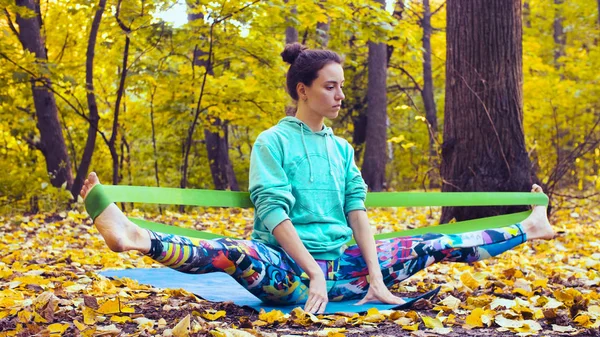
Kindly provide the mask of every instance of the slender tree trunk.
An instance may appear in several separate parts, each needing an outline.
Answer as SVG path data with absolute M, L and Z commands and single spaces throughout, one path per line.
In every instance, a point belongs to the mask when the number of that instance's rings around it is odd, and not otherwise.
M 323 48 L 327 48 L 327 47 L 329 40 L 329 35 L 330 23 L 331 19 L 329 18 L 328 17 L 328 22 L 324 23 L 325 22 L 318 22 L 317 25 L 316 29 L 317 33 L 317 41 L 320 45 Z
M 298 33 L 297 29 L 293 26 L 291 25 L 291 21 L 289 18 L 285 20 L 289 24 L 286 28 L 285 32 L 286 40 L 286 44 L 290 44 L 296 42 L 298 42 Z M 292 17 L 297 15 L 297 11 L 296 7 L 292 7 L 294 8 L 291 8 L 291 13 Z M 287 4 L 290 0 L 285 0 L 283 1 Z
M 434 92 L 432 72 L 432 56 L 431 37 L 432 33 L 431 18 L 431 13 L 429 0 L 423 0 L 423 5 L 424 9 L 422 22 L 423 34 L 422 44 L 423 48 L 423 72 L 424 84 L 421 93 L 424 104 L 426 117 L 429 127 L 428 131 L 429 137 L 429 158 L 430 166 L 437 172 L 438 162 L 436 147 L 436 139 L 438 130 L 437 117 L 437 111 L 434 96 Z M 439 187 L 439 183 L 437 173 L 434 173 L 430 175 L 430 188 Z
M 129 34 L 131 33 L 131 28 L 125 25 L 119 16 L 122 0 L 119 0 L 117 6 L 115 17 L 121 29 L 125 34 L 125 42 L 123 54 L 119 84 L 117 91 L 117 95 L 115 103 L 115 107 L 113 117 L 113 122 L 111 136 L 108 142 L 108 145 L 112 159 L 113 177 L 113 184 L 116 185 L 120 182 L 119 175 L 119 160 L 116 142 L 118 137 L 119 123 L 119 117 L 121 105 L 121 101 L 125 93 L 125 86 L 128 73 L 128 61 L 130 42 Z
M 522 65 L 522 29 L 520 0 L 447 0 L 447 58 L 444 134 L 441 171 L 443 180 L 442 192 L 464 191 L 529 191 L 535 179 L 525 146 L 523 126 Z M 443 208 L 441 222 L 445 223 L 452 219 L 463 220 L 513 212 L 526 208 L 512 207 Z
M 530 1 L 526 0 L 523 3 L 523 19 L 525 27 L 530 28 L 531 28 L 531 22 L 530 17 L 531 15 L 529 2 Z
M 128 70 L 128 58 L 130 43 L 130 38 L 126 34 L 122 62 L 120 79 L 115 104 L 111 137 L 110 137 L 108 145 L 111 153 L 113 173 L 113 184 L 116 185 L 119 183 L 119 162 L 116 143 L 119 127 L 119 118 L 121 102 L 125 92 L 125 86 Z
M 353 64 L 349 64 L 346 71 L 348 74 L 352 74 L 353 80 L 349 82 L 353 96 L 349 97 L 346 97 L 345 103 L 348 107 L 348 113 L 351 117 L 353 125 L 353 131 L 352 140 L 355 151 L 355 158 L 360 158 L 363 151 L 363 144 L 365 143 L 366 135 L 367 118 L 365 105 L 366 99 L 361 89 L 361 85 L 363 74 L 359 72 L 359 68 Z M 356 59 L 357 55 L 354 42 L 356 38 L 353 35 L 349 40 L 349 50 L 348 59 Z
M 385 187 L 385 171 L 387 160 L 386 152 L 387 148 L 387 68 L 386 60 L 387 58 L 387 49 L 385 43 L 378 43 L 368 42 L 368 78 L 367 101 L 367 118 L 366 145 L 362 169 L 362 174 L 366 183 L 372 191 L 382 191 Z M 382 0 L 377 1 L 384 6 L 385 2 Z
M 95 50 L 95 45 L 99 28 L 107 0 L 100 0 L 93 20 L 88 41 L 86 56 L 86 95 L 89 112 L 89 122 L 88 133 L 85 147 L 72 190 L 73 195 L 78 195 L 82 187 L 90 166 L 95 146 L 98 129 L 99 115 L 94 90 L 93 77 L 93 66 Z
M 564 0 L 554 0 L 554 2 L 556 9 L 554 13 L 553 30 L 553 37 L 555 44 L 554 56 L 554 60 L 555 68 L 558 69 L 562 68 L 563 64 L 560 58 L 565 56 L 566 36 L 564 30 L 563 23 L 564 19 L 561 12 Z
M 233 190 L 239 190 L 239 188 L 229 156 L 228 138 L 228 130 L 227 123 L 216 117 L 213 125 L 216 129 L 205 128 L 204 133 L 208 156 L 215 189 L 222 190 L 228 189 Z M 185 188 L 187 184 L 187 176 L 189 153 L 191 147 L 194 131 L 201 109 L 201 104 L 206 76 L 214 76 L 212 65 L 212 32 L 213 26 L 211 26 L 210 46 L 210 50 L 208 54 L 208 60 L 201 60 L 199 56 L 206 54 L 196 47 L 194 54 L 194 65 L 203 66 L 206 70 L 204 80 L 196 109 L 194 120 L 189 130 L 186 145 L 182 180 L 181 187 Z M 203 18 L 202 12 L 188 15 L 188 21 L 191 21 Z M 188 3 L 189 6 L 195 6 L 192 4 Z
M 71 170 L 71 164 L 59 119 L 55 97 L 50 89 L 52 85 L 50 79 L 44 76 L 44 71 L 40 71 L 40 77 L 31 79 L 32 95 L 36 112 L 37 126 L 40 133 L 40 141 L 35 145 L 45 157 L 47 171 L 49 175 L 51 184 L 56 187 L 60 187 L 64 185 L 70 190 L 73 184 L 73 178 Z M 41 22 L 39 15 L 25 18 L 18 14 L 16 20 L 20 28 L 19 39 L 24 49 L 34 54 L 40 69 L 47 69 L 47 55 L 44 41 L 41 32 Z M 34 0 L 16 0 L 16 6 L 24 7 L 39 14 Z
M 405 8 L 404 0 L 397 0 L 394 6 L 394 10 L 392 14 L 392 15 L 397 21 L 401 21 L 403 18 L 403 16 Z M 389 44 L 391 45 L 387 45 L 387 67 L 389 67 L 389 65 L 394 49 L 393 45 Z M 395 40 L 399 40 L 399 36 L 394 36 L 389 39 L 393 41 Z
M 298 32 L 295 27 L 291 25 L 291 21 L 288 17 L 285 21 L 289 24 L 286 28 L 285 33 L 286 39 L 285 43 L 290 44 L 298 42 Z M 284 112 L 286 116 L 295 116 L 297 109 L 296 105 L 286 105 Z M 297 16 L 297 10 L 295 6 L 291 8 L 291 16 Z M 285 0 L 285 3 L 288 3 L 289 0 Z
M 151 95 L 150 108 L 150 114 L 152 142 L 153 148 L 154 165 L 154 169 L 156 184 L 157 187 L 160 187 L 160 183 L 158 163 L 158 158 L 156 136 L 154 118 L 154 98 L 156 91 L 156 87 L 154 87 Z

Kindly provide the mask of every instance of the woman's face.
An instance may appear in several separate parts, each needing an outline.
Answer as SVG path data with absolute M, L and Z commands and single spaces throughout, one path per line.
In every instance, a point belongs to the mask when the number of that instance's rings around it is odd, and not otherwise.
M 305 102 L 308 106 L 310 111 L 322 117 L 333 119 L 337 117 L 340 109 L 342 101 L 345 97 L 342 91 L 344 80 L 344 75 L 342 66 L 334 61 L 324 66 L 318 73 L 318 77 L 315 79 L 310 87 L 304 87 L 304 96 L 307 98 Z M 302 92 L 300 96 L 302 100 Z

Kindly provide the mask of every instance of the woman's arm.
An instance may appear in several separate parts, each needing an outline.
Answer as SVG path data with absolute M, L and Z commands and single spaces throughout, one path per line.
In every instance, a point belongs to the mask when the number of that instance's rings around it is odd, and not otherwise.
M 383 278 L 379 263 L 375 242 L 370 224 L 366 212 L 362 210 L 356 210 L 348 213 L 349 224 L 353 231 L 354 237 L 360 249 L 362 255 L 367 265 L 369 273 L 369 289 L 366 296 L 356 304 L 361 304 L 373 301 L 379 301 L 384 303 L 397 304 L 405 303 L 402 299 L 393 295 L 383 282 Z
M 355 210 L 357 211 L 352 211 L 348 214 L 349 224 L 353 231 L 354 237 L 361 251 L 361 253 L 367 265 L 371 281 L 378 278 L 383 279 L 377 255 L 375 242 L 366 212 L 361 210 Z
M 323 272 L 313 257 L 306 248 L 299 237 L 296 230 L 290 220 L 285 220 L 275 227 L 272 233 L 280 245 L 286 252 L 300 267 L 308 276 L 310 280 L 309 291 L 309 296 L 305 305 L 304 310 L 313 313 L 323 313 L 328 302 L 327 289 L 325 278 Z

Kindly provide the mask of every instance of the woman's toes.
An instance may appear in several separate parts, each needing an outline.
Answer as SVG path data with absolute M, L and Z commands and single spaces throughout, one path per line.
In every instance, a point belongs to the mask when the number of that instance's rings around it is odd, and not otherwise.
M 533 184 L 532 186 L 532 190 L 531 190 L 532 192 L 543 193 L 543 189 L 541 188 L 542 187 L 536 184 Z

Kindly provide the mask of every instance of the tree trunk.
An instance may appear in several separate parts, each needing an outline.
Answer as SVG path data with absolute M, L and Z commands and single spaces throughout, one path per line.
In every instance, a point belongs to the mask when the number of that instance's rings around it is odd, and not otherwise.
M 520 0 L 475 0 L 471 1 L 449 0 L 447 4 L 447 63 L 444 138 L 441 170 L 443 181 L 442 192 L 465 191 L 529 191 L 535 178 L 525 146 L 523 126 L 522 69 L 522 29 Z M 452 219 L 463 220 L 508 213 L 526 209 L 520 206 L 512 207 L 443 208 L 441 222 L 446 223 Z
M 330 23 L 331 19 L 329 17 L 327 23 L 322 22 L 318 22 L 317 25 L 316 29 L 317 35 L 317 42 L 321 47 L 322 48 L 327 48 L 327 47 L 329 40 L 329 35 Z
M 73 184 L 73 178 L 71 170 L 71 164 L 58 116 L 58 112 L 55 97 L 50 89 L 52 85 L 51 80 L 43 75 L 44 71 L 40 71 L 40 77 L 31 79 L 32 95 L 36 112 L 37 126 L 40 133 L 40 140 L 36 147 L 41 151 L 45 158 L 47 171 L 49 175 L 51 184 L 57 188 L 65 185 L 69 190 Z M 17 15 L 16 20 L 20 28 L 19 39 L 24 49 L 35 55 L 40 68 L 47 69 L 47 55 L 44 41 L 41 35 L 41 23 L 39 19 L 39 15 L 27 18 Z M 38 13 L 34 0 L 17 0 L 16 5 Z
M 346 97 L 346 104 L 348 107 L 348 113 L 351 117 L 353 125 L 352 143 L 355 150 L 355 158 L 360 158 L 366 138 L 366 131 L 367 121 L 365 105 L 366 100 L 362 92 L 360 84 L 362 75 L 359 71 L 359 67 L 352 64 L 348 64 L 346 72 L 353 74 L 353 81 L 348 82 L 352 89 L 348 90 L 354 94 L 352 97 Z M 356 38 L 353 35 L 349 40 L 349 54 L 347 55 L 348 59 L 356 59 L 357 55 L 354 42 Z
M 216 118 L 212 126 L 217 126 L 217 130 L 212 130 L 206 127 L 204 131 L 209 163 L 215 188 L 221 190 L 227 189 L 234 190 L 239 190 L 238 185 L 229 156 L 228 137 L 227 122 L 223 123 L 220 118 Z M 187 176 L 189 153 L 191 147 L 194 130 L 201 108 L 201 103 L 205 81 L 204 81 L 196 109 L 194 120 L 189 130 L 184 159 L 184 167 L 182 179 L 182 188 L 185 188 L 187 184 Z M 206 69 L 205 80 L 207 75 L 214 76 L 212 65 L 212 26 L 211 28 L 210 45 L 210 50 L 208 54 L 208 60 L 201 60 L 200 57 L 204 52 L 197 48 L 194 52 L 194 65 L 202 66 Z M 204 18 L 201 12 L 193 15 L 188 15 L 188 21 Z
M 222 136 L 217 132 L 212 132 L 208 129 L 205 128 L 204 132 L 213 180 L 216 190 L 230 190 L 237 191 L 239 188 L 229 156 L 228 133 L 228 129 L 227 125 L 217 118 L 213 125 L 224 132 Z
M 121 102 L 123 96 L 125 92 L 125 85 L 128 69 L 127 71 L 128 63 L 128 57 L 130 42 L 128 35 L 125 35 L 125 44 L 123 54 L 121 74 L 115 104 L 113 119 L 112 133 L 108 144 L 112 159 L 113 177 L 113 185 L 117 185 L 119 182 L 119 161 L 116 143 L 119 127 L 119 117 Z
M 88 133 L 86 143 L 80 164 L 78 168 L 76 177 L 71 191 L 73 195 L 78 195 L 83 185 L 84 179 L 86 178 L 95 147 L 96 138 L 98 130 L 99 115 L 94 91 L 93 76 L 93 65 L 96 39 L 104 9 L 106 4 L 106 0 L 100 0 L 92 24 L 88 41 L 86 56 L 86 94 L 89 112 L 89 122 Z
M 297 30 L 294 26 L 290 25 L 288 27 L 287 25 L 285 32 L 286 40 L 286 44 L 290 44 L 296 42 L 298 42 L 298 32 Z M 297 15 L 297 10 L 295 6 L 291 9 L 291 13 L 293 17 Z M 285 20 L 288 24 L 292 21 L 288 19 Z M 285 0 L 283 1 L 287 4 L 290 0 Z
M 530 1 L 526 0 L 523 3 L 523 19 L 525 27 L 530 28 L 531 28 L 531 19 L 530 21 L 531 14 L 529 2 Z
M 437 111 L 434 96 L 434 91 L 432 73 L 432 56 L 431 37 L 432 33 L 431 18 L 431 13 L 429 0 L 424 0 L 423 5 L 424 9 L 422 22 L 423 34 L 422 44 L 423 46 L 423 72 L 424 84 L 421 93 L 424 104 L 427 121 L 429 125 L 428 131 L 429 137 L 429 158 L 430 166 L 434 169 L 434 173 L 430 175 L 430 187 L 434 188 L 439 186 L 439 181 L 437 172 L 438 164 L 437 152 L 435 148 L 436 144 L 435 145 L 438 130 L 437 119 Z
M 381 191 L 386 187 L 385 178 L 385 173 L 387 158 L 387 88 L 386 84 L 387 76 L 387 66 L 386 62 L 387 54 L 387 48 L 385 43 L 378 43 L 368 42 L 368 77 L 367 100 L 367 116 L 366 145 L 362 168 L 362 174 L 366 183 L 372 191 Z M 383 0 L 378 0 L 382 5 L 386 5 Z
M 561 12 L 561 6 L 564 2 L 564 0 L 554 0 L 555 8 L 553 26 L 553 38 L 555 43 L 554 58 L 554 64 L 556 69 L 560 69 L 563 64 L 560 58 L 565 56 L 566 36 L 564 30 L 563 23 L 564 19 Z
M 157 87 L 153 87 L 152 94 L 151 92 L 150 111 L 151 130 L 152 138 L 153 151 L 154 165 L 154 169 L 156 184 L 157 187 L 160 187 L 160 183 L 158 163 L 158 159 L 156 135 L 154 117 L 154 99 Z
M 286 27 L 285 33 L 286 39 L 285 43 L 290 44 L 298 42 L 298 33 L 297 29 L 293 26 L 290 25 Z M 295 116 L 297 109 L 296 105 L 286 105 L 284 112 L 286 116 Z M 297 15 L 297 10 L 295 6 L 291 10 L 292 17 Z M 287 17 L 286 22 L 290 23 L 292 21 Z M 285 0 L 285 3 L 288 3 L 289 0 Z

